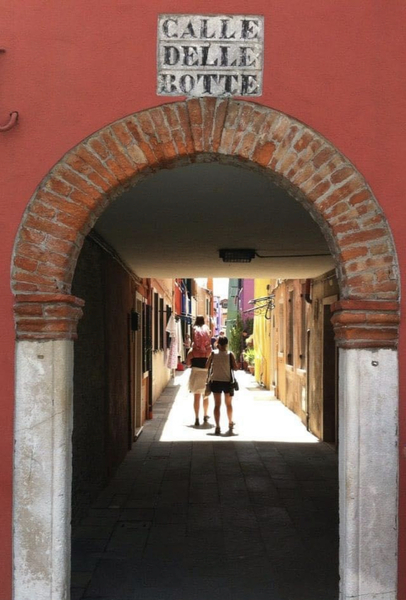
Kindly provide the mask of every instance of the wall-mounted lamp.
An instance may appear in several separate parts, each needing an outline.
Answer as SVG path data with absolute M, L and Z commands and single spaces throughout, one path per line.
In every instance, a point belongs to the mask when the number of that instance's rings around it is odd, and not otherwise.
M 249 263 L 255 257 L 256 253 L 254 249 L 219 249 L 219 256 L 224 262 L 231 263 Z

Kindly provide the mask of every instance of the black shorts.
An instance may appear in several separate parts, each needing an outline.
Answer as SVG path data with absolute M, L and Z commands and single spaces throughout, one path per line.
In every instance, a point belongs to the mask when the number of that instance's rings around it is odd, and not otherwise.
M 234 391 L 231 387 L 231 382 L 227 381 L 212 381 L 210 385 L 211 385 L 211 391 L 214 393 L 221 393 L 223 392 L 232 396 L 234 395 Z

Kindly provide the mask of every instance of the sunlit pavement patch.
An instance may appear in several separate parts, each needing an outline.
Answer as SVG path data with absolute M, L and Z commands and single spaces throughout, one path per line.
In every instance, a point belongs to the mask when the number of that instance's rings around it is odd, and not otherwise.
M 210 406 L 209 410 L 210 420 L 208 425 L 194 426 L 193 395 L 188 392 L 188 379 L 191 371 L 187 370 L 180 375 L 165 389 L 165 399 L 167 399 L 172 388 L 174 401 L 161 434 L 155 439 L 166 442 L 185 441 L 218 442 L 237 441 L 270 441 L 304 443 L 318 443 L 317 438 L 308 432 L 298 417 L 288 409 L 278 400 L 274 398 L 269 390 L 265 390 L 255 383 L 253 376 L 241 371 L 237 374 L 240 387 L 233 400 L 235 429 L 232 435 L 228 434 L 228 424 L 224 402 L 221 408 L 221 436 L 214 436 L 213 396 L 210 397 Z M 203 409 L 201 408 L 200 420 L 203 421 Z

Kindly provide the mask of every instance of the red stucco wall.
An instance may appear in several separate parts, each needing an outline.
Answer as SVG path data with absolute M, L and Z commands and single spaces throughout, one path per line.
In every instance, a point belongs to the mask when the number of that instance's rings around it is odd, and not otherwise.
M 6 121 L 11 110 L 19 110 L 19 126 L 6 133 L 0 133 L 0 216 L 1 230 L 0 275 L 0 384 L 1 390 L 0 449 L 0 537 L 3 543 L 0 564 L 0 600 L 8 600 L 11 595 L 11 485 L 14 339 L 10 287 L 10 265 L 14 238 L 26 204 L 41 179 L 66 151 L 99 128 L 123 116 L 171 100 L 155 96 L 156 26 L 158 14 L 170 12 L 209 13 L 246 13 L 248 9 L 246 0 L 188 0 L 133 0 L 98 0 L 55 2 L 40 0 L 15 0 L 2 6 L 0 46 L 8 51 L 0 56 L 0 124 Z M 406 121 L 405 80 L 406 39 L 404 32 L 406 5 L 401 1 L 373 0 L 306 0 L 252 0 L 248 12 L 265 15 L 265 51 L 264 92 L 260 102 L 289 114 L 319 131 L 350 159 L 366 178 L 386 214 L 394 235 L 402 272 L 406 272 L 406 237 L 402 234 L 406 217 L 404 206 L 406 139 L 401 128 Z M 401 403 L 401 531 L 406 525 L 406 402 Z M 402 323 L 400 348 L 401 366 L 401 399 L 405 391 L 406 355 L 405 327 Z M 399 600 L 406 599 L 406 574 L 404 566 L 400 584 Z M 400 563 L 406 565 L 406 536 L 402 533 Z

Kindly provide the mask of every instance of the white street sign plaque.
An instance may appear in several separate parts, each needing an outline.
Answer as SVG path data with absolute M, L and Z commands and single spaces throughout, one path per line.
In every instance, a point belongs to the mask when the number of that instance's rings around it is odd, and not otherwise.
M 158 16 L 158 75 L 157 94 L 163 96 L 216 97 L 247 96 L 260 96 L 262 92 L 263 48 L 263 16 L 241 15 L 197 15 L 168 14 Z

